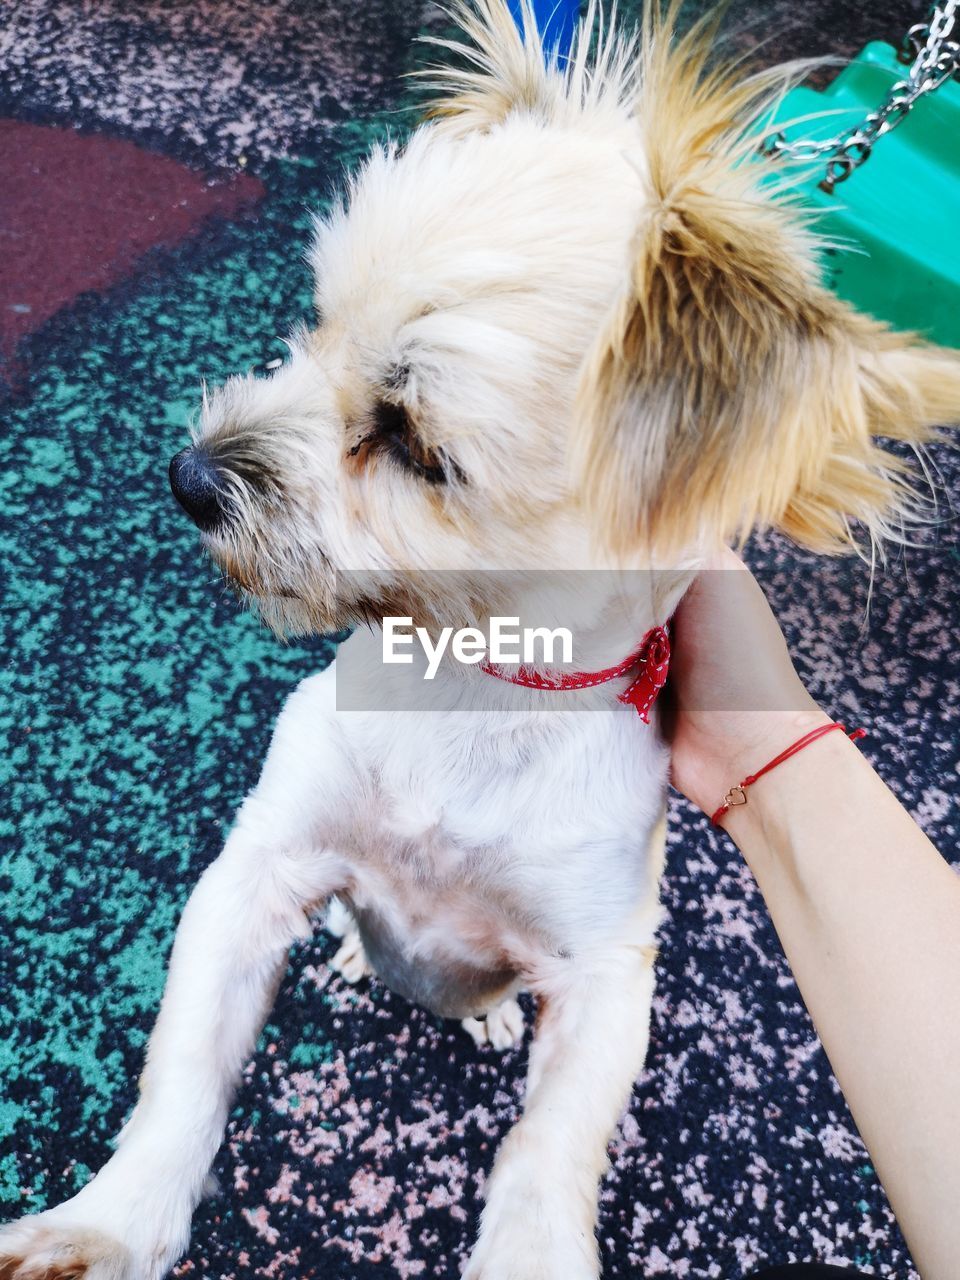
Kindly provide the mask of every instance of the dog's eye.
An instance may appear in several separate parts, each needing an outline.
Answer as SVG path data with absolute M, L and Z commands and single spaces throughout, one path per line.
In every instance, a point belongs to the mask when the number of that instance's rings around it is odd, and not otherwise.
M 445 483 L 448 477 L 448 471 L 440 454 L 427 448 L 419 438 L 410 421 L 405 407 L 390 401 L 381 400 L 375 405 L 373 438 L 389 451 L 391 455 L 406 468 L 432 484 Z

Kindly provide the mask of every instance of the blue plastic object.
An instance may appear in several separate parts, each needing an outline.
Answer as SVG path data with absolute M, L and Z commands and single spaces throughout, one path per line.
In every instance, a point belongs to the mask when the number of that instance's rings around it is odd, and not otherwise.
M 530 0 L 546 54 L 556 51 L 562 59 L 569 53 L 580 14 L 580 0 Z M 509 0 L 509 7 L 519 27 L 523 31 L 522 6 L 521 0 Z

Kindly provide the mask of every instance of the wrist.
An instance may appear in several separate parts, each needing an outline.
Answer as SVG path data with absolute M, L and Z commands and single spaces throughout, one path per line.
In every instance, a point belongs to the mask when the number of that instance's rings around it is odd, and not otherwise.
M 709 745 L 700 754 L 694 786 L 685 789 L 689 797 L 710 816 L 718 809 L 727 793 L 808 732 L 831 723 L 831 718 L 810 698 L 807 705 L 786 711 L 761 711 L 746 713 L 722 713 L 717 715 L 711 728 Z
M 718 814 L 717 821 L 744 851 L 752 844 L 785 848 L 791 844 L 793 833 L 804 831 L 810 817 L 841 802 L 850 760 L 863 761 L 843 726 L 821 713 L 815 718 L 796 719 L 787 737 L 770 746 L 771 754 L 744 775 L 748 784 L 734 783 L 736 800 Z

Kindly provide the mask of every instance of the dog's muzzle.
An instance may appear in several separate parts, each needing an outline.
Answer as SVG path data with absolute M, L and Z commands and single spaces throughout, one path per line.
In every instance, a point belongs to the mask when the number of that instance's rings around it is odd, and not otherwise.
M 226 516 L 226 498 L 222 473 L 216 462 L 201 448 L 189 447 L 176 454 L 170 463 L 169 475 L 172 491 L 179 504 L 202 531 L 212 531 L 222 524 Z

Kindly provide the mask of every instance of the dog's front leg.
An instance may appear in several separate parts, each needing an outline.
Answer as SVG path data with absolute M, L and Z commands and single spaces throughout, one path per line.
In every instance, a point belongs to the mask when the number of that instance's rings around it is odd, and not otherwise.
M 176 936 L 166 990 L 149 1049 L 138 1102 L 112 1158 L 78 1195 L 60 1206 L 0 1229 L 0 1280 L 41 1277 L 51 1280 L 157 1280 L 186 1248 L 191 1218 L 222 1136 L 232 1090 L 272 1002 L 292 941 L 308 932 L 307 912 L 337 887 L 337 855 L 293 851 L 265 843 L 262 823 L 244 823 L 256 798 L 250 800 L 219 858 L 207 869 L 188 902 Z
M 652 948 L 624 945 L 585 961 L 558 961 L 555 970 L 534 985 L 541 1004 L 530 1060 L 524 1113 L 499 1150 L 488 1185 L 479 1240 L 463 1273 L 467 1280 L 597 1280 L 599 1265 L 595 1231 L 599 1180 L 607 1166 L 607 1147 L 645 1057 L 654 984 Z

